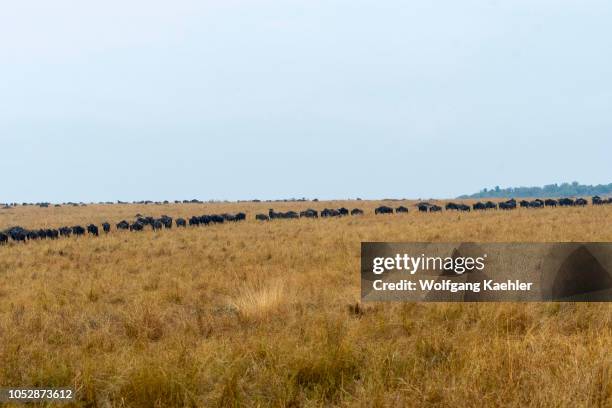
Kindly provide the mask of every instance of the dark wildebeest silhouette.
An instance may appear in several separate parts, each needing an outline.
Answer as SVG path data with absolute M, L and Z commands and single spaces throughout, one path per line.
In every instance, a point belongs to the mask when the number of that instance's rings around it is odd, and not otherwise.
M 408 213 L 408 208 L 407 208 L 403 206 L 400 206 L 396 208 L 395 212 L 398 213 Z
M 167 230 L 172 228 L 173 219 L 170 217 L 166 215 L 162 215 L 159 220 Z
M 129 228 L 130 231 L 143 231 L 145 225 L 139 222 L 134 222 L 136 223 L 131 224 Z
M 544 204 L 547 207 L 556 207 L 558 204 L 557 200 L 551 199 L 545 199 Z
M 421 203 L 417 205 L 419 213 L 420 212 L 428 212 L 429 208 L 430 207 L 426 204 Z
M 442 207 L 437 205 L 431 205 L 429 208 L 429 212 L 440 212 L 442 211 Z
M 457 210 L 466 212 L 464 211 L 470 212 L 471 208 L 467 205 L 463 204 L 457 204 Z
M 97 236 L 95 237 L 99 236 L 99 230 L 97 226 L 93 224 L 91 224 L 87 226 L 87 232 L 92 235 Z
M 69 237 L 72 233 L 72 229 L 68 227 L 64 226 L 59 228 L 59 232 L 60 236 L 67 237 Z
M 163 223 L 159 220 L 154 220 L 152 224 L 151 225 L 153 231 L 161 230 L 163 227 Z
M 529 203 L 529 208 L 544 208 L 544 203 L 542 200 L 538 199 L 537 199 L 530 202 Z
M 211 223 L 224 223 L 225 220 L 221 215 L 213 214 L 209 216 L 209 218 Z
M 223 221 L 237 222 L 246 219 L 246 214 L 242 213 L 233 214 L 223 213 L 225 214 L 221 214 L 221 217 L 225 220 Z
M 362 215 L 364 214 L 363 210 L 362 210 L 358 208 L 355 208 L 351 210 L 351 216 Z
M 597 196 L 593 196 L 591 200 L 593 206 L 594 205 L 601 205 L 605 204 L 605 200 L 602 200 L 601 197 Z
M 189 226 L 198 226 L 200 225 L 200 221 L 199 217 L 193 216 L 189 219 Z
M 46 233 L 47 238 L 52 239 L 58 239 L 59 237 L 59 231 L 55 229 L 48 229 L 45 231 Z
M 273 209 L 269 209 L 269 218 L 272 219 L 295 219 L 299 218 L 299 214 L 297 212 L 293 211 L 289 211 L 284 213 L 282 212 L 276 212 L 275 213 Z
M 453 202 L 450 202 L 445 205 L 446 210 L 459 210 L 459 204 L 457 204 Z
M 86 230 L 81 226 L 73 226 L 72 229 L 73 234 L 77 236 L 81 236 L 85 234 Z
M 335 209 L 330 209 L 326 208 L 322 211 L 321 212 L 321 217 L 334 217 L 339 216 L 341 215 L 339 211 Z
M 575 203 L 574 200 L 573 200 L 569 198 L 563 198 L 559 199 L 559 205 L 563 207 L 570 206 L 574 206 Z
M 577 200 L 576 198 L 575 205 L 578 206 L 584 206 L 588 205 L 588 201 L 586 199 L 582 198 L 578 198 Z
M 485 204 L 486 209 L 498 209 L 497 204 L 491 201 L 487 201 Z
M 25 244 L 27 237 L 27 231 L 23 229 L 16 229 L 18 230 L 13 230 L 9 231 L 8 235 L 10 236 L 13 241 L 20 242 L 24 242 Z
M 177 228 L 181 227 L 186 228 L 187 223 L 185 219 L 181 218 L 177 218 L 179 219 L 176 219 L 176 224 Z
M 117 224 L 116 225 L 117 230 L 128 230 L 130 226 L 130 225 L 126 220 L 122 220 Z
M 516 209 L 516 200 L 514 199 L 510 199 L 510 200 L 502 202 L 500 202 L 498 206 L 500 210 L 501 209 L 506 210 L 511 210 Z
M 394 212 L 393 208 L 386 206 L 381 206 L 375 209 L 375 215 L 382 214 L 393 214 Z
M 349 210 L 346 208 L 342 207 L 338 209 L 338 211 L 340 215 L 341 216 L 345 216 L 349 215 Z
M 270 217 L 268 215 L 264 214 L 256 214 L 255 218 L 256 220 L 265 221 L 269 221 L 270 219 Z
M 107 222 L 103 222 L 102 225 L 103 230 L 105 233 L 109 233 L 111 229 L 111 225 Z
M 0 232 L 0 245 L 2 245 L 8 243 L 8 239 L 9 239 L 8 235 L 2 232 Z
M 486 204 L 481 202 L 477 202 L 472 205 L 473 210 L 485 210 L 487 209 Z
M 530 201 L 525 200 L 521 200 L 519 204 L 521 208 L 528 208 L 530 203 L 528 202 Z
M 316 210 L 312 209 L 308 209 L 300 212 L 300 217 L 309 218 L 318 218 L 318 213 Z

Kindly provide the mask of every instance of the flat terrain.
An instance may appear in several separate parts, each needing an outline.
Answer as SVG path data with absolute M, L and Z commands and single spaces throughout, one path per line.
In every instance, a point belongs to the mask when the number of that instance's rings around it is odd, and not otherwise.
M 18 225 L 27 228 L 110 222 L 114 230 L 106 235 L 0 246 L 0 384 L 7 386 L 74 386 L 78 391 L 78 406 L 295 406 L 449 406 L 462 407 L 501 406 L 612 407 L 612 304 L 359 304 L 360 241 L 469 241 L 502 242 L 612 241 L 612 206 L 461 213 L 420 214 L 411 202 L 386 203 L 394 207 L 403 204 L 410 208 L 410 214 L 375 216 L 372 209 L 385 202 L 337 202 L 140 205 L 99 205 L 52 208 L 21 207 L 0 211 L 0 229 Z M 114 224 L 123 219 L 133 220 L 136 214 L 171 217 L 245 211 L 248 221 L 226 225 L 136 233 L 115 231 Z M 335 207 L 364 208 L 365 216 L 338 219 L 254 221 L 254 214 L 272 207 L 277 210 Z

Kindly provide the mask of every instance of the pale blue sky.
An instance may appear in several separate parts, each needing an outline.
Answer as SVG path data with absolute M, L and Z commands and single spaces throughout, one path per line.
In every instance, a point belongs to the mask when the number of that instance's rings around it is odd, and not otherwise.
M 492 186 L 538 185 L 575 180 L 589 184 L 612 183 L 612 5 L 609 1 L 545 0 L 484 1 L 429 0 L 415 1 L 301 0 L 143 1 L 22 0 L 3 3 L 0 12 L 0 147 L 2 170 L 0 201 L 78 201 L 160 199 L 232 199 L 306 197 L 331 198 L 450 197 Z

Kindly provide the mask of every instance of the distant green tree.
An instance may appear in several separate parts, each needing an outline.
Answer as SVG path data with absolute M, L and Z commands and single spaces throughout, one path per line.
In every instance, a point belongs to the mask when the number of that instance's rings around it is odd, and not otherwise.
M 501 189 L 498 185 L 491 189 L 484 188 L 478 193 L 467 195 L 463 195 L 457 198 L 486 198 L 515 197 L 553 197 L 590 196 L 596 195 L 603 196 L 612 195 L 612 183 L 605 185 L 583 185 L 574 180 L 571 184 L 566 182 L 559 184 L 551 184 L 540 187 L 512 187 Z

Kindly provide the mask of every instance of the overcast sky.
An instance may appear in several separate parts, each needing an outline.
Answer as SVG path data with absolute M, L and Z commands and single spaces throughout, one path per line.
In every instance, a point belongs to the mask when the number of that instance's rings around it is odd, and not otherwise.
M 548 0 L 479 1 L 433 0 L 412 1 L 306 0 L 219 0 L 43 1 L 22 0 L 3 3 L 0 15 L 0 201 L 63 201 L 280 198 L 305 196 L 315 198 L 451 197 L 493 186 L 540 185 L 575 180 L 586 184 L 612 183 L 612 3 L 608 1 Z

